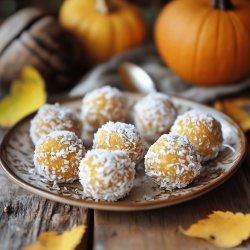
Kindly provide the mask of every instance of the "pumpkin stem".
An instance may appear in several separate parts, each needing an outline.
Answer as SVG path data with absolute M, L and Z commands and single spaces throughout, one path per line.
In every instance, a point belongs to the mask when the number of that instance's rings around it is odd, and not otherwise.
M 102 14 L 107 14 L 115 10 L 115 6 L 112 2 L 111 0 L 96 0 L 96 5 L 95 7 L 96 11 L 97 11 Z
M 234 8 L 233 4 L 232 4 L 231 0 L 212 0 L 212 4 L 213 8 L 221 10 L 229 10 Z

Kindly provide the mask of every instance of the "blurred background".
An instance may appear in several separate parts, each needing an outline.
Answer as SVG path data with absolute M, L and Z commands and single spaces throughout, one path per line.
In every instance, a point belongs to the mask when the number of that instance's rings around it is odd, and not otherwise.
M 19 9 L 20 9 L 27 6 L 34 6 L 45 9 L 46 10 L 54 11 L 58 10 L 59 7 L 62 2 L 62 0 L 0 0 L 0 15 L 2 19 L 13 13 Z
M 41 77 L 44 82 L 47 99 L 69 95 L 70 96 L 83 95 L 96 88 L 106 85 L 110 85 L 126 91 L 132 91 L 130 84 L 124 80 L 119 71 L 121 64 L 126 61 L 134 63 L 147 73 L 153 79 L 154 90 L 172 95 L 188 98 L 200 102 L 212 104 L 222 98 L 238 95 L 245 97 L 249 92 L 250 84 L 250 0 L 208 0 L 201 6 L 200 1 L 136 0 L 24 0 L 0 0 L 0 127 L 1 125 L 1 111 L 5 110 L 2 120 L 7 120 L 6 116 L 12 113 L 12 103 L 18 99 L 12 96 L 14 101 L 7 104 L 2 99 L 12 94 L 11 89 L 15 82 L 21 75 L 26 66 L 31 66 Z M 222 22 L 228 23 L 218 31 L 217 25 L 217 13 Z M 210 17 L 204 23 L 202 17 L 204 13 L 211 13 Z M 136 93 L 146 88 L 144 78 L 138 85 L 142 87 Z M 231 14 L 236 15 L 239 19 L 230 19 Z M 35 94 L 30 94 L 31 99 L 37 98 Z M 27 107 L 31 101 L 26 96 Z M 238 39 L 231 39 L 237 35 Z
M 35 6 L 43 9 L 49 11 L 54 12 L 58 11 L 58 10 L 61 5 L 63 1 L 64 0 L 0 0 L 0 15 L 1 19 L 2 19 L 13 13 L 19 9 L 29 6 Z M 150 5 L 147 7 L 151 6 L 155 6 L 158 7 L 167 2 L 167 0 L 135 0 L 137 1 L 130 0 L 130 2 L 135 3 L 142 6 L 145 6 L 145 4 Z

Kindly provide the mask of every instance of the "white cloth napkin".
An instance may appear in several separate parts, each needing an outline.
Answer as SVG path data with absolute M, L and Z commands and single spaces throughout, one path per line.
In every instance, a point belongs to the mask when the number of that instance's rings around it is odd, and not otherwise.
M 72 89 L 69 94 L 71 96 L 77 96 L 82 95 L 96 88 L 106 85 L 117 86 L 115 87 L 121 88 L 121 81 L 117 72 L 117 68 L 121 62 L 126 61 L 132 62 L 137 64 L 146 70 L 154 80 L 159 91 L 166 93 L 170 95 L 174 95 L 191 99 L 201 102 L 205 102 L 212 101 L 220 97 L 236 93 L 246 89 L 250 89 L 250 77 L 240 82 L 226 86 L 210 87 L 209 88 L 193 86 L 186 83 L 176 75 L 168 68 L 163 63 L 153 45 L 147 45 L 137 49 L 117 55 L 110 60 L 97 66 L 79 82 L 79 84 Z

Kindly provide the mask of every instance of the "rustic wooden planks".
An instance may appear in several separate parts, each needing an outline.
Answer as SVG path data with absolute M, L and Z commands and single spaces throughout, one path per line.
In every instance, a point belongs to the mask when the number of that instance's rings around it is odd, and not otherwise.
M 87 225 L 89 222 L 89 212 L 87 209 L 83 209 L 62 204 L 51 201 L 32 194 L 21 188 L 9 181 L 1 168 L 0 171 L 0 250 L 12 250 L 21 249 L 22 247 L 35 241 L 41 232 L 51 230 L 61 232 L 70 229 L 74 226 L 82 224 Z M 83 240 L 80 247 L 81 250 L 88 249 L 87 241 L 88 239 L 88 235 L 86 235 Z M 3 134 L 3 130 L 0 130 L 0 139 Z
M 112 212 L 95 211 L 94 216 L 94 241 L 93 250 L 120 250 L 140 249 L 149 250 L 153 249 L 162 250 L 208 250 L 217 249 L 204 241 L 199 239 L 186 238 L 180 231 L 180 227 L 186 228 L 191 224 L 195 222 L 199 219 L 205 217 L 214 210 L 250 212 L 250 152 L 248 152 L 248 157 L 244 162 L 240 170 L 228 181 L 221 186 L 207 194 L 197 199 L 168 208 L 145 212 L 124 213 Z M 240 250 L 250 249 L 250 240 L 235 249 L 242 249 Z

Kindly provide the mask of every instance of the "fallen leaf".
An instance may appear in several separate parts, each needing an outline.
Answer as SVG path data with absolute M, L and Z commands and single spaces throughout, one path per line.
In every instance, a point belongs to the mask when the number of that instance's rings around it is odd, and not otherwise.
M 243 130 L 246 131 L 250 130 L 250 99 L 244 98 L 238 98 L 234 99 L 231 99 L 219 101 L 215 102 L 214 107 L 218 110 L 228 115 L 229 116 L 238 123 Z
M 208 241 L 218 247 L 227 248 L 234 247 L 238 245 L 244 240 L 248 239 L 250 235 L 250 214 L 236 213 L 228 212 L 216 211 L 209 215 L 208 214 L 208 218 L 200 220 L 196 223 L 192 225 L 186 230 L 182 232 L 187 236 L 192 237 L 196 237 L 204 239 Z
M 31 67 L 25 67 L 22 71 L 21 79 L 13 82 L 11 88 L 11 94 L 0 101 L 0 126 L 5 127 L 10 127 L 22 118 L 36 110 L 46 102 L 46 96 L 44 80 L 43 79 L 38 72 L 38 71 Z
M 69 231 L 65 231 L 62 235 L 58 235 L 56 232 L 47 232 L 41 233 L 38 239 L 37 243 L 34 244 L 26 247 L 22 250 L 74 250 L 79 243 L 80 243 L 84 233 L 85 233 L 85 226 L 81 225 L 72 229 Z

